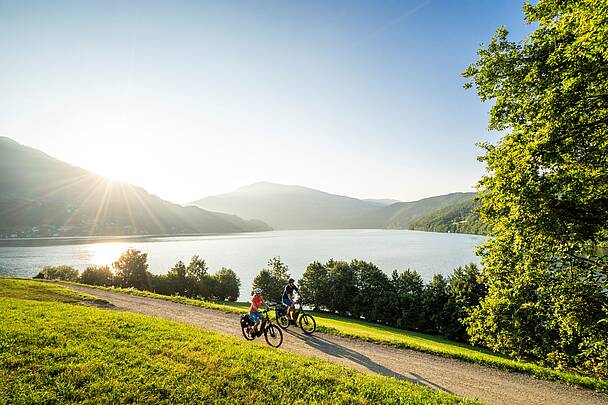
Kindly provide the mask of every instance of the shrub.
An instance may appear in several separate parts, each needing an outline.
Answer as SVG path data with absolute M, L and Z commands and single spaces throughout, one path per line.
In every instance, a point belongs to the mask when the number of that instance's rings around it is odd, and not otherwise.
M 55 280 L 72 281 L 74 282 L 79 280 L 79 274 L 78 270 L 71 266 L 65 265 L 60 265 L 58 266 L 45 266 L 42 271 L 37 274 L 34 278 L 38 279 Z
M 111 286 L 113 281 L 113 274 L 109 266 L 88 266 L 82 273 L 80 277 L 80 282 L 86 284 L 104 286 Z

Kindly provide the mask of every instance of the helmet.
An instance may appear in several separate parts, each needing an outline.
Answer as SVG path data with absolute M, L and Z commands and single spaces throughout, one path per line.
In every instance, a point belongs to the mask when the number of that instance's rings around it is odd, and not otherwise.
M 292 278 L 289 278 L 288 283 L 293 283 L 296 281 Z
M 262 293 L 262 289 L 260 288 L 256 288 L 253 290 L 254 294 L 260 294 Z

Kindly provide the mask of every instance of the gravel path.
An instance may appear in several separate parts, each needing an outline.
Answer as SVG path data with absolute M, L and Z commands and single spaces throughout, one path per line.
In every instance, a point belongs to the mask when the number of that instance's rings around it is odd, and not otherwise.
M 465 397 L 476 398 L 491 404 L 570 404 L 608 404 L 608 395 L 559 383 L 536 379 L 531 376 L 513 372 L 503 371 L 453 359 L 448 359 L 424 353 L 340 337 L 317 332 L 312 336 L 306 336 L 298 329 L 291 327 L 284 333 L 284 340 L 281 349 L 326 360 L 355 368 L 362 371 L 382 374 Z M 108 300 L 118 310 L 138 313 L 194 325 L 232 336 L 242 337 L 237 315 L 156 299 L 134 296 L 77 286 L 68 287 Z M 265 344 L 263 338 L 256 341 Z

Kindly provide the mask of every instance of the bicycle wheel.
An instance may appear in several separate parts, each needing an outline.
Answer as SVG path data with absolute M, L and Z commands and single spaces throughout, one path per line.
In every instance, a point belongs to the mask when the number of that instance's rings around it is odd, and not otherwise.
M 282 314 L 282 315 L 276 318 L 277 324 L 283 329 L 287 329 L 290 325 L 290 321 L 287 315 L 286 314 Z
M 271 346 L 277 348 L 282 344 L 283 338 L 282 332 L 280 328 L 275 325 L 271 325 L 265 329 L 264 334 L 266 342 Z
M 256 338 L 249 333 L 253 331 L 252 327 L 248 326 L 242 326 L 242 333 L 246 340 L 253 340 Z
M 299 321 L 299 325 L 305 334 L 312 334 L 316 329 L 316 323 L 315 319 L 311 315 L 305 314 L 304 314 L 300 317 Z

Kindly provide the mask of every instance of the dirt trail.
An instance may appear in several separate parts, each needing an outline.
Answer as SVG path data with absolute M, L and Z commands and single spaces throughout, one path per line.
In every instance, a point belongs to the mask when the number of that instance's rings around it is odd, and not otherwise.
M 507 372 L 453 359 L 448 359 L 424 353 L 325 334 L 316 332 L 313 336 L 306 336 L 300 330 L 290 327 L 284 334 L 284 340 L 281 349 L 327 360 L 367 372 L 382 374 L 465 397 L 476 398 L 491 404 L 570 404 L 608 404 L 608 395 L 559 383 L 535 379 L 531 376 L 512 372 Z M 242 337 L 237 315 L 156 299 L 134 296 L 77 286 L 68 287 L 108 300 L 119 310 L 143 314 L 198 326 L 228 335 Z M 256 342 L 263 342 L 262 338 Z

